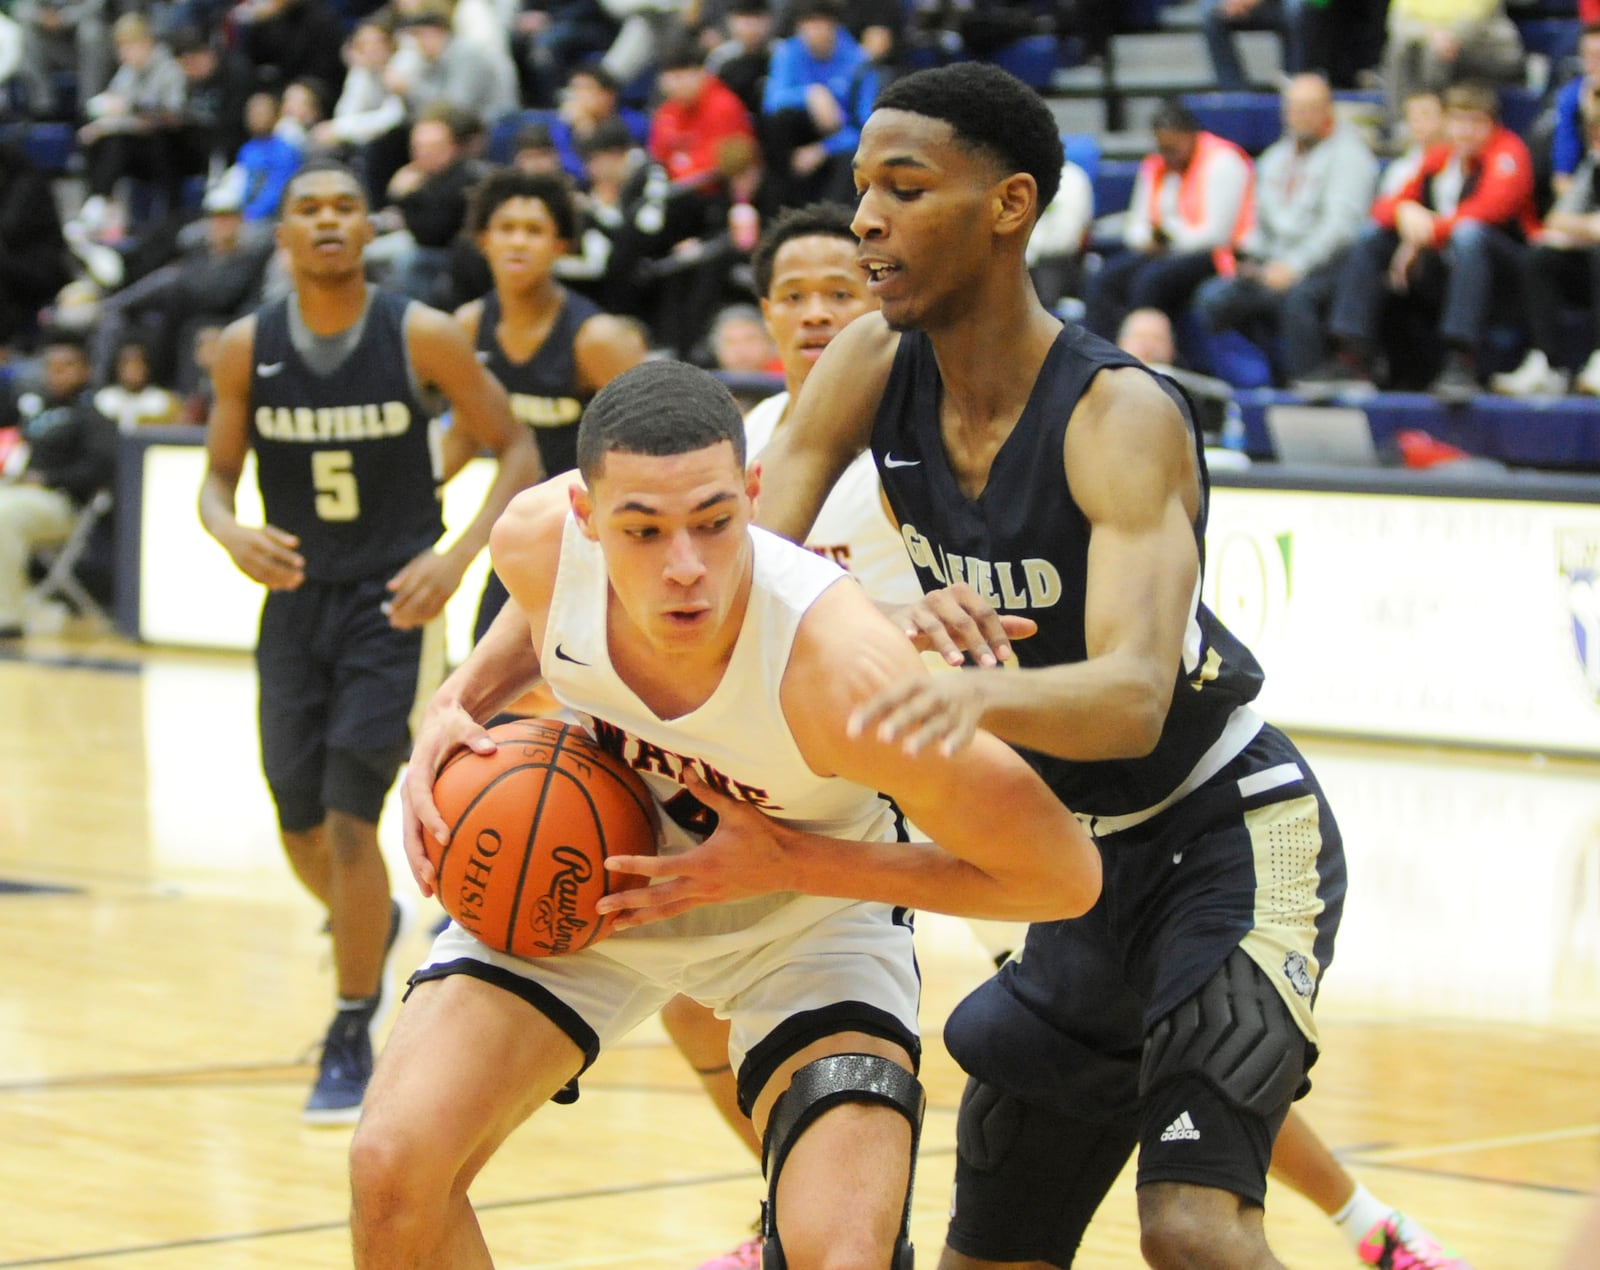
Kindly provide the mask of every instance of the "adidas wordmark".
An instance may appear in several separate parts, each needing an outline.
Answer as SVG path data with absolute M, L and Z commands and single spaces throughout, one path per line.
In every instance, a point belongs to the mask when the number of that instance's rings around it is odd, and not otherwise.
M 1166 1128 L 1158 1141 L 1165 1142 L 1180 1140 L 1199 1140 L 1201 1136 L 1200 1132 L 1195 1126 L 1189 1113 L 1185 1111 Z

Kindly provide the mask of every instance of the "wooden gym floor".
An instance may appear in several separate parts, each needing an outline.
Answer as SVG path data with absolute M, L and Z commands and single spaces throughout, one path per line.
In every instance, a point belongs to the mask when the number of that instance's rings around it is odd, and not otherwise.
M 253 1270 L 349 1266 L 344 1165 L 349 1130 L 309 1130 L 297 1119 L 332 996 L 320 916 L 281 861 L 255 755 L 253 670 L 243 657 L 138 650 L 114 641 L 33 641 L 0 662 L 0 917 L 12 967 L 0 996 L 0 1267 L 71 1266 L 92 1270 Z M 1341 818 L 1350 852 L 1351 901 L 1320 1009 L 1326 1049 L 1305 1114 L 1371 1190 L 1408 1209 L 1484 1270 L 1553 1267 L 1600 1173 L 1600 765 L 1302 739 Z M 686 1270 L 746 1236 L 761 1190 L 756 1170 L 719 1123 L 655 1023 L 597 1065 L 576 1108 L 549 1108 L 516 1135 L 482 1178 L 474 1196 L 500 1267 Z M 938 1043 L 943 1017 L 988 967 L 965 924 L 929 915 L 920 920 L 929 1103 L 913 1225 L 923 1267 L 933 1267 L 941 1244 L 961 1077 Z M 1278 1188 L 1269 1198 L 1268 1235 L 1291 1266 L 1354 1265 L 1333 1227 L 1302 1198 Z M 1130 1171 L 1104 1204 L 1078 1262 L 1087 1268 L 1140 1266 Z M 426 946 L 418 933 L 399 952 L 413 964 Z

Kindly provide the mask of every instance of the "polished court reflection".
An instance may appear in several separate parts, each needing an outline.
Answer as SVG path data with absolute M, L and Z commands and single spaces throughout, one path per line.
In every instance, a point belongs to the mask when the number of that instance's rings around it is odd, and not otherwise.
M 242 656 L 130 652 L 113 643 L 35 647 L 0 668 L 0 913 L 11 936 L 13 969 L 0 1000 L 0 1267 L 67 1265 L 123 1270 L 216 1270 L 348 1266 L 344 1158 L 349 1132 L 304 1129 L 297 1118 L 332 988 L 318 914 L 282 864 L 254 752 L 254 674 Z M 1553 1266 L 1600 1165 L 1600 765 L 1300 738 L 1342 820 L 1352 885 L 1337 956 L 1320 1001 L 1327 1048 L 1305 1114 L 1372 1189 L 1410 1209 L 1484 1268 Z M 744 1237 L 761 1191 L 755 1170 L 700 1097 L 690 1075 L 652 1024 L 596 1067 L 576 1108 L 550 1108 L 517 1134 L 474 1191 L 501 1266 L 687 1268 Z M 943 1227 L 961 1077 L 937 1043 L 942 1018 L 987 967 L 965 923 L 926 915 L 920 920 L 930 1103 L 914 1213 L 920 1265 L 934 1265 Z M 1331 1226 L 1298 1196 L 1273 1192 L 1268 1231 L 1291 1266 L 1353 1265 Z M 1090 1233 L 1080 1265 L 1138 1267 L 1131 1175 L 1123 1176 Z M 419 937 L 401 951 L 414 962 L 425 948 Z M 398 862 L 393 816 L 384 837 Z

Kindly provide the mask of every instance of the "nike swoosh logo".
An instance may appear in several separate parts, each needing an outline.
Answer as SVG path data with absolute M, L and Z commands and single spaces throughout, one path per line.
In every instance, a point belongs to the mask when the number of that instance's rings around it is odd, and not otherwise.
M 559 659 L 579 666 L 588 667 L 592 664 L 590 663 L 578 660 L 565 652 L 563 646 L 558 642 L 555 648 L 555 656 Z
M 273 363 L 258 363 L 256 370 L 257 374 L 262 377 L 272 377 L 280 373 L 284 368 L 284 364 L 282 361 Z
M 890 468 L 895 468 L 920 465 L 922 460 L 912 460 L 898 459 L 892 455 L 886 455 L 884 462 L 884 466 Z

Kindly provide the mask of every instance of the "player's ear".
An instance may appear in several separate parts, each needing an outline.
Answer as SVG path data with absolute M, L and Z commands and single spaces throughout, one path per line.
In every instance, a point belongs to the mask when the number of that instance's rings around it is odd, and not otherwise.
M 589 540 L 596 541 L 598 536 L 593 524 L 593 503 L 588 489 L 582 483 L 573 483 L 569 488 L 569 502 L 580 531 Z
M 752 504 L 752 513 L 759 494 L 761 484 L 762 468 L 760 458 L 749 460 L 746 471 L 746 493 Z
M 1006 234 L 1022 231 L 1029 227 L 1037 210 L 1038 190 L 1033 177 L 1026 173 L 1014 173 L 998 183 L 994 188 L 993 216 L 995 232 Z

